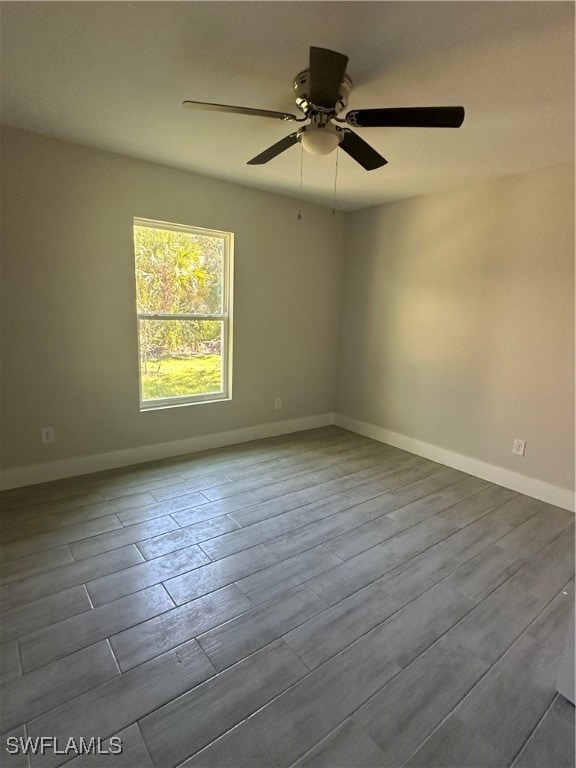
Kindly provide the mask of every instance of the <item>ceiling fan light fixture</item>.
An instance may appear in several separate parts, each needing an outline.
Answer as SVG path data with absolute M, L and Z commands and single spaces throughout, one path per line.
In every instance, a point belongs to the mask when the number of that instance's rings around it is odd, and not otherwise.
M 313 124 L 302 127 L 298 132 L 298 139 L 307 152 L 314 155 L 326 155 L 334 151 L 341 141 L 343 137 L 342 129 L 330 123 L 323 125 L 319 125 Z

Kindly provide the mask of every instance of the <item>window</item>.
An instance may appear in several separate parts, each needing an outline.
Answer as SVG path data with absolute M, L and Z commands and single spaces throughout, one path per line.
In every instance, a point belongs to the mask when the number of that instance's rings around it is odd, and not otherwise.
M 141 410 L 227 399 L 231 398 L 231 329 L 233 234 L 136 218 L 134 222 L 134 234 Z

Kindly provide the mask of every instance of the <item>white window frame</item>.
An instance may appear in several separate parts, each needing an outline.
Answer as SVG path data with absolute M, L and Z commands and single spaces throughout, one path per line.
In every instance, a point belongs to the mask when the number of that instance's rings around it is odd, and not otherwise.
M 232 333 L 234 234 L 230 232 L 202 228 L 174 223 L 134 217 L 133 226 L 137 226 L 188 233 L 200 236 L 221 238 L 224 242 L 224 253 L 222 299 L 222 314 L 157 314 L 137 312 L 137 349 L 139 380 L 139 394 L 140 410 L 145 411 L 232 400 Z M 184 395 L 165 398 L 142 400 L 142 379 L 140 353 L 140 320 L 214 320 L 222 322 L 222 345 L 221 356 L 222 374 L 221 378 L 222 386 L 221 391 L 194 395 Z M 134 240 L 133 249 L 135 255 Z

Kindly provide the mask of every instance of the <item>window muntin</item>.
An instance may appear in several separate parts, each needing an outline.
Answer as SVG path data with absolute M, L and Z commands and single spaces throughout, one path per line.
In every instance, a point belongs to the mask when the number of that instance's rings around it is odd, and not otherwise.
M 231 297 L 233 234 L 136 218 L 134 222 L 134 238 L 140 381 L 140 404 L 141 410 L 226 399 L 231 397 Z

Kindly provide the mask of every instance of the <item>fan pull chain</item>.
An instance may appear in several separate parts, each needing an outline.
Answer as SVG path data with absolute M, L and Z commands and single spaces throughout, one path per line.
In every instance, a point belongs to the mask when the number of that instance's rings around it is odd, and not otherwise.
M 303 178 L 303 167 L 304 149 L 302 145 L 300 145 L 301 152 L 300 167 L 300 174 L 299 197 L 299 208 L 297 218 L 300 221 L 302 217 L 302 200 Z
M 335 215 L 336 211 L 336 199 L 337 183 L 338 169 L 339 151 L 339 147 L 336 147 L 336 153 L 335 172 L 334 185 L 333 200 L 333 204 L 332 215 Z

